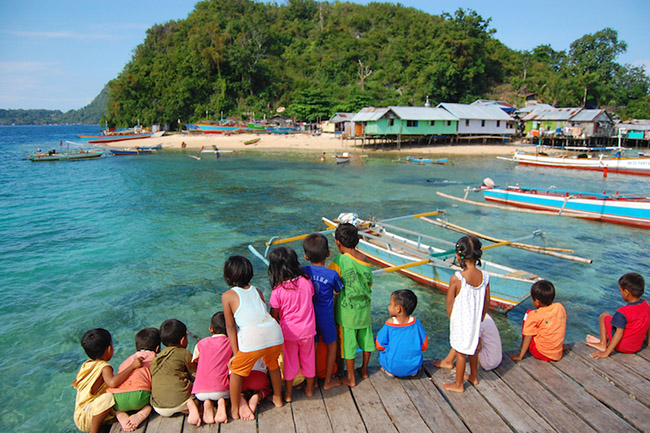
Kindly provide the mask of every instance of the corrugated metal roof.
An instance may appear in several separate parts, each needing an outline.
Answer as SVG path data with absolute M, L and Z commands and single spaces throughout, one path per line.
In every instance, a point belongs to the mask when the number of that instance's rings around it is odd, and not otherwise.
M 459 120 L 447 111 L 441 108 L 423 107 L 397 106 L 389 106 L 388 108 L 401 119 L 406 120 Z
M 365 107 L 353 116 L 352 121 L 355 122 L 360 122 L 375 121 L 379 119 L 389 111 L 389 108 Z
M 523 118 L 524 121 L 534 120 L 543 121 L 566 121 L 579 112 L 583 108 L 577 107 L 570 108 L 556 108 L 545 110 L 538 111 L 534 111 L 530 113 Z
M 556 108 L 551 105 L 543 103 L 539 103 L 537 104 L 536 104 L 520 108 L 517 111 L 518 114 L 525 114 L 529 113 L 533 111 L 536 111 L 551 110 Z
M 505 101 L 478 99 L 469 105 L 490 106 L 496 106 L 498 107 L 507 113 L 511 113 L 516 111 L 518 109 L 514 105 L 510 104 Z
M 332 123 L 338 123 L 351 121 L 352 119 L 355 115 L 355 113 L 350 113 L 338 112 L 333 115 L 329 120 Z
M 571 121 L 582 122 L 591 122 L 595 120 L 599 115 L 605 111 L 601 109 L 584 109 L 570 118 Z
M 495 120 L 503 120 L 508 121 L 513 119 L 510 116 L 498 107 L 493 105 L 489 106 L 473 105 L 454 103 L 448 103 L 441 103 L 437 106 L 443 108 L 459 119 Z

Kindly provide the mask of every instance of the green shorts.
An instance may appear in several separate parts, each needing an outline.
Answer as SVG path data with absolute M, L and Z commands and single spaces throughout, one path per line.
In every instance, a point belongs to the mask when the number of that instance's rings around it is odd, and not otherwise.
M 372 328 L 370 327 L 359 329 L 352 329 L 339 326 L 341 337 L 341 353 L 343 359 L 355 359 L 358 346 L 363 352 L 371 352 L 375 350 L 374 338 L 373 335 Z
M 114 410 L 121 411 L 127 412 L 130 411 L 139 410 L 149 404 L 151 393 L 150 391 L 141 390 L 137 391 L 134 391 L 118 393 L 113 394 L 115 402 Z

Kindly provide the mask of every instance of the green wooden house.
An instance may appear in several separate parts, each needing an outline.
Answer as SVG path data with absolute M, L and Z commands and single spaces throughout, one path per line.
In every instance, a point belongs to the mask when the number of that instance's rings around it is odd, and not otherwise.
M 444 135 L 456 135 L 458 126 L 458 119 L 442 108 L 389 106 L 381 108 L 367 107 L 357 113 L 352 120 L 355 124 L 355 136 L 421 136 Z

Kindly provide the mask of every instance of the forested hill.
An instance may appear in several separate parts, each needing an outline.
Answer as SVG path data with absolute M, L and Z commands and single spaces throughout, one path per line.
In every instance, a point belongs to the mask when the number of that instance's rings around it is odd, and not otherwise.
M 360 5 L 342 2 L 331 3 L 308 0 L 290 0 L 283 5 L 243 0 L 206 0 L 198 3 L 187 19 L 154 26 L 148 30 L 145 41 L 136 49 L 132 60 L 110 85 L 107 121 L 116 126 L 132 125 L 139 119 L 146 124 L 154 122 L 174 124 L 211 117 L 255 114 L 258 119 L 282 106 L 287 108 L 287 113 L 302 120 L 330 117 L 335 111 L 355 111 L 367 105 L 423 105 L 428 95 L 433 105 L 441 101 L 470 102 L 477 98 L 494 97 L 521 104 L 525 93 L 536 93 L 541 101 L 560 106 L 604 106 L 628 116 L 650 111 L 648 96 L 649 80 L 641 68 L 616 64 L 616 57 L 626 49 L 626 43 L 618 40 L 616 31 L 607 28 L 573 42 L 568 53 L 543 45 L 529 52 L 512 51 L 494 37 L 489 21 L 473 11 L 460 9 L 453 14 L 433 15 L 397 4 L 375 3 Z
M 105 114 L 108 98 L 108 88 L 106 85 L 97 97 L 88 105 L 78 110 L 70 110 L 65 113 L 59 110 L 31 109 L 0 109 L 0 125 L 37 125 L 60 124 L 99 124 L 101 117 Z

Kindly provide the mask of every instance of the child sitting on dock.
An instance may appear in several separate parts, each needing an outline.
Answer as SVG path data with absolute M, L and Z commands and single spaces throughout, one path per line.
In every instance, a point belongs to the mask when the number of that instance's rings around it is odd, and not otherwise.
M 545 361 L 556 361 L 560 360 L 566 347 L 564 342 L 566 327 L 566 313 L 564 307 L 559 302 L 553 302 L 555 297 L 555 287 L 549 280 L 537 280 L 531 287 L 531 297 L 535 310 L 528 310 L 524 316 L 522 328 L 522 341 L 519 355 L 510 355 L 513 361 L 520 361 L 528 351 L 537 359 Z
M 95 433 L 99 431 L 102 424 L 112 412 L 115 401 L 112 394 L 107 392 L 108 387 L 116 387 L 126 380 L 132 372 L 142 366 L 142 361 L 141 357 L 135 357 L 130 366 L 114 375 L 112 366 L 107 362 L 112 358 L 114 350 L 111 335 L 107 330 L 100 328 L 88 330 L 82 337 L 81 344 L 90 359 L 83 363 L 72 386 L 77 390 L 74 415 L 74 423 L 81 431 Z
M 136 430 L 141 423 L 148 417 L 152 409 L 149 403 L 151 394 L 151 380 L 150 365 L 152 360 L 160 350 L 160 331 L 156 328 L 145 328 L 137 332 L 135 338 L 136 352 L 125 360 L 118 369 L 118 373 L 128 369 L 138 357 L 142 359 L 142 367 L 132 371 L 126 380 L 119 386 L 107 389 L 113 395 L 115 402 L 116 417 L 124 431 L 129 432 Z M 129 416 L 128 412 L 138 411 L 134 414 Z
M 410 289 L 403 289 L 392 292 L 388 310 L 391 317 L 378 332 L 375 342 L 376 346 L 379 351 L 379 361 L 382 371 L 392 377 L 404 377 L 416 375 L 422 366 L 423 358 L 423 351 L 427 350 L 428 342 L 426 334 L 423 326 L 419 320 L 411 316 L 417 305 L 417 297 Z
M 501 364 L 502 358 L 502 345 L 500 335 L 497 327 L 490 315 L 486 313 L 485 317 L 481 323 L 479 334 L 479 342 L 476 350 L 478 354 L 478 362 L 481 367 L 487 371 L 495 369 Z M 453 369 L 456 356 L 456 351 L 452 348 L 443 360 L 434 361 L 433 365 L 438 368 Z
M 243 378 L 248 377 L 257 361 L 262 358 L 269 371 L 273 390 L 272 401 L 277 408 L 283 406 L 281 390 L 282 380 L 279 368 L 278 359 L 282 351 L 283 338 L 281 326 L 269 314 L 261 291 L 250 284 L 253 274 L 252 265 L 248 259 L 242 256 L 230 256 L 224 266 L 224 279 L 232 288 L 221 295 L 226 325 L 226 330 L 234 356 L 231 361 L 230 392 L 232 419 L 242 418 L 248 420 L 254 420 L 255 418 L 246 402 L 242 401 L 241 396 Z
M 313 301 L 314 291 L 313 285 L 300 266 L 296 252 L 288 247 L 278 247 L 269 253 L 269 264 L 268 273 L 272 291 L 269 303 L 271 310 L 271 314 L 280 324 L 284 338 L 283 349 L 283 367 L 285 383 L 285 402 L 292 402 L 292 395 L 293 381 L 300 371 L 306 379 L 305 394 L 310 398 L 314 393 L 314 381 L 316 373 L 315 361 L 314 338 L 316 334 L 316 324 Z
M 228 363 L 232 356 L 232 350 L 226 332 L 224 312 L 219 311 L 212 316 L 209 331 L 212 335 L 199 341 L 194 350 L 192 362 L 197 362 L 196 376 L 193 384 L 192 393 L 199 400 L 204 402 L 203 413 L 203 422 L 206 424 L 223 423 L 227 421 L 226 403 L 225 399 L 229 398 L 229 374 Z M 217 402 L 216 415 L 214 402 Z
M 163 322 L 160 328 L 161 341 L 167 347 L 154 358 L 150 366 L 152 379 L 151 406 L 161 416 L 168 417 L 180 412 L 189 414 L 187 419 L 188 423 L 199 426 L 201 422 L 201 418 L 198 407 L 192 395 L 192 383 L 196 369 L 196 365 L 192 361 L 192 353 L 187 350 L 188 341 L 187 336 L 187 328 L 184 323 L 176 319 L 170 319 Z
M 608 313 L 602 313 L 599 318 L 600 338 L 587 334 L 587 345 L 596 348 L 599 352 L 592 353 L 590 357 L 599 358 L 608 357 L 614 350 L 624 353 L 634 353 L 642 349 L 645 337 L 650 345 L 650 307 L 647 301 L 641 298 L 644 292 L 645 280 L 639 273 L 627 273 L 618 280 L 619 289 L 622 298 L 627 304 L 619 308 L 613 316 Z
M 466 356 L 469 356 L 470 372 L 467 378 L 474 385 L 478 384 L 477 370 L 478 366 L 478 360 L 477 349 L 481 324 L 485 317 L 490 301 L 489 273 L 476 268 L 481 265 L 482 244 L 475 236 L 464 236 L 456 242 L 456 258 L 463 271 L 457 271 L 450 279 L 446 302 L 447 311 L 450 319 L 450 345 L 456 352 L 456 382 L 442 384 L 445 390 L 456 392 L 464 392 L 464 386 L 466 363 Z
M 304 256 L 312 265 L 302 267 L 311 280 L 314 288 L 313 302 L 316 320 L 317 341 L 315 350 L 318 354 L 318 343 L 327 345 L 326 368 L 323 389 L 329 389 L 341 384 L 339 377 L 333 377 L 336 362 L 337 344 L 337 331 L 334 316 L 334 294 L 340 292 L 343 287 L 343 283 L 336 271 L 326 268 L 325 263 L 330 254 L 327 237 L 319 233 L 312 233 L 303 241 Z
M 344 285 L 336 302 L 336 322 L 340 326 L 341 338 L 342 358 L 346 360 L 347 376 L 342 379 L 342 383 L 352 387 L 356 386 L 354 368 L 357 346 L 363 351 L 362 365 L 359 371 L 362 378 L 368 378 L 368 365 L 371 352 L 375 350 L 373 333 L 371 323 L 371 297 L 373 281 L 373 276 L 371 268 L 365 256 L 355 248 L 359 241 L 357 228 L 349 223 L 341 223 L 335 230 L 335 242 L 340 253 L 330 265 L 330 269 L 337 271 Z

